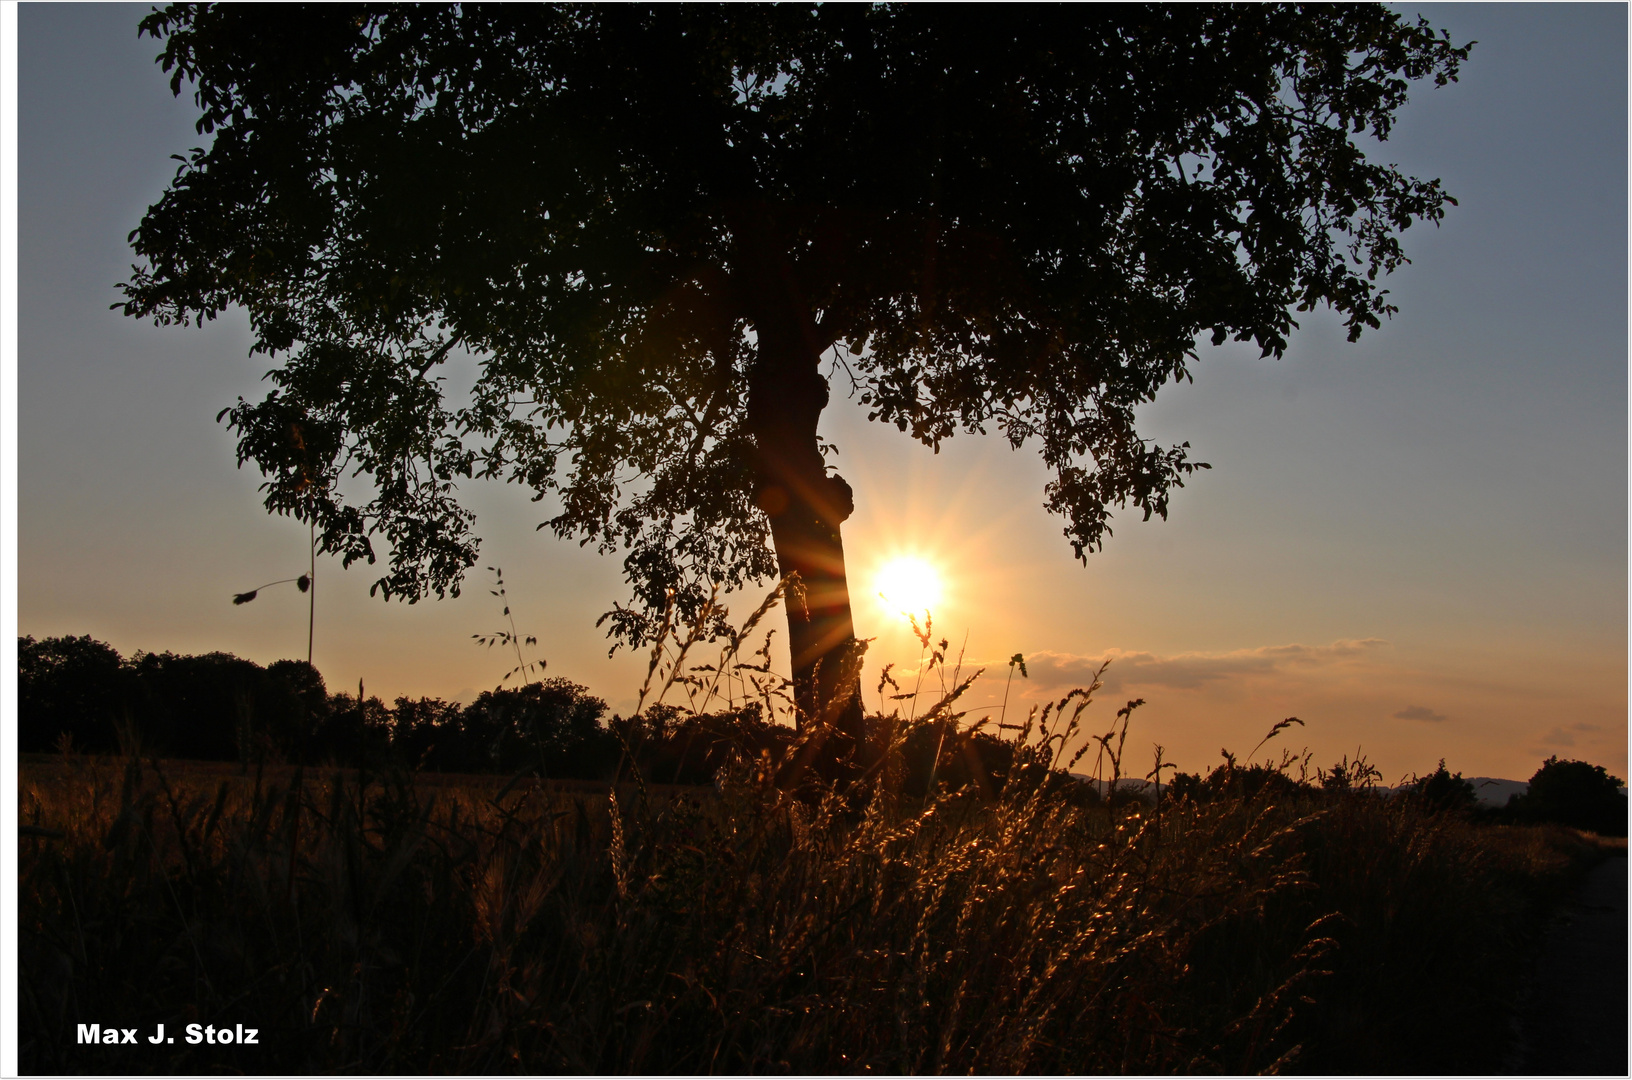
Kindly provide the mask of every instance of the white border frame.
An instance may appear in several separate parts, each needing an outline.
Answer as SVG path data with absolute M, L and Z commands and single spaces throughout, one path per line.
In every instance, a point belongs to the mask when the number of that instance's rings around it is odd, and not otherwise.
M 18 793 L 17 662 L 17 422 L 18 211 L 17 207 L 18 123 L 18 2 L 9 0 L 0 5 L 0 1076 L 16 1077 L 19 1069 L 18 1022 Z

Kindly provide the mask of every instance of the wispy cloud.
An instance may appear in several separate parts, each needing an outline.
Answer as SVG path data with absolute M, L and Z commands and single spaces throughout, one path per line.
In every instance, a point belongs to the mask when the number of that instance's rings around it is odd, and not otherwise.
M 1412 705 L 1393 714 L 1394 718 L 1399 719 L 1438 723 L 1449 719 L 1448 715 L 1437 712 L 1425 706 L 1417 705 Z
M 1567 729 L 1562 726 L 1555 726 L 1552 731 L 1542 738 L 1542 743 L 1549 746 L 1572 747 L 1576 745 L 1576 733 L 1587 734 L 1594 733 L 1602 730 L 1600 725 L 1585 723 L 1576 723 Z
M 1217 653 L 1194 652 L 1164 656 L 1149 652 L 1113 650 L 1098 656 L 1042 651 L 1026 657 L 1033 679 L 1043 684 L 1086 683 L 1107 659 L 1112 664 L 1105 677 L 1106 689 L 1114 692 L 1126 686 L 1149 686 L 1188 690 L 1200 689 L 1228 681 L 1279 675 L 1294 670 L 1324 667 L 1359 659 L 1388 645 L 1382 638 L 1342 639 L 1326 645 L 1285 644 Z

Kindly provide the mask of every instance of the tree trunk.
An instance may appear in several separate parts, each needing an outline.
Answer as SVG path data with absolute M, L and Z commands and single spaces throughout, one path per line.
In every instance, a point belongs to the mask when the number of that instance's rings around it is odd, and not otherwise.
M 860 694 L 861 647 L 855 640 L 839 527 L 853 509 L 851 488 L 839 475 L 828 475 L 818 447 L 817 424 L 830 394 L 818 367 L 822 349 L 808 305 L 800 297 L 785 258 L 759 258 L 749 287 L 758 349 L 749 384 L 747 423 L 756 441 L 756 498 L 769 519 L 780 575 L 797 574 L 803 591 L 786 602 L 798 722 L 803 730 L 813 724 L 838 738 L 824 756 L 858 754 L 864 750 L 864 725 Z
M 756 493 L 758 504 L 768 514 L 780 575 L 797 574 L 803 591 L 790 597 L 786 604 L 795 694 L 801 727 L 813 721 L 832 726 L 852 740 L 860 740 L 859 659 L 852 621 L 840 527 L 853 508 L 850 486 L 838 475 L 828 475 L 817 446 L 816 422 L 829 394 L 813 358 L 790 364 L 785 356 L 760 360 L 772 370 L 750 394 L 749 421 L 758 449 Z M 761 336 L 762 355 L 768 345 Z

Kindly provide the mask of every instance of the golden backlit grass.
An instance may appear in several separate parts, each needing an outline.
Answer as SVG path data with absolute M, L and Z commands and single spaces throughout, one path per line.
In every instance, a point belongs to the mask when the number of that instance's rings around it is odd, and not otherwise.
M 868 718 L 882 756 L 863 774 L 820 766 L 823 723 L 769 743 L 708 706 L 757 699 L 766 717 L 791 701 L 763 649 L 745 661 L 738 653 L 787 585 L 763 602 L 713 665 L 683 666 L 709 620 L 664 629 L 651 654 L 642 705 L 678 688 L 690 707 L 621 726 L 626 768 L 673 731 L 720 728 L 722 767 L 712 788 L 610 785 L 280 768 L 265 773 L 63 756 L 24 767 L 20 901 L 22 1067 L 25 1072 L 839 1073 L 1497 1072 L 1506 1064 L 1512 1002 L 1539 912 L 1599 850 L 1566 830 L 1492 825 L 1363 786 L 1376 772 L 1347 760 L 1330 774 L 1360 783 L 1335 791 L 1308 784 L 1307 757 L 1188 779 L 1182 797 L 1108 807 L 1064 773 L 1095 748 L 1095 775 L 1122 776 L 1132 701 L 1100 736 L 1082 727 L 1098 681 L 1016 721 L 962 725 L 955 705 L 970 682 L 915 623 L 942 695 L 921 711 L 915 686 L 905 713 Z M 259 1028 L 259 1045 L 76 1046 L 81 1022 L 180 1033 L 186 1023 Z
M 659 793 L 631 785 L 598 794 L 527 784 L 494 801 L 495 788 L 434 788 L 397 773 L 358 791 L 354 778 L 308 770 L 271 780 L 162 772 L 144 763 L 75 760 L 22 775 L 21 917 L 22 1068 L 26 1072 L 1035 1072 L 1488 1071 L 1501 1067 L 1510 997 L 1535 911 L 1585 851 L 1561 830 L 1486 826 L 1373 793 L 1220 786 L 1212 798 L 1107 810 L 1066 782 L 1014 782 L 994 799 L 969 790 L 926 801 L 898 796 L 880 782 L 838 796 L 796 798 L 771 786 L 763 763 L 739 762 L 712 789 Z M 75 1024 L 92 1022 L 176 1033 L 188 1022 L 259 1027 L 260 1046 L 76 1047 Z

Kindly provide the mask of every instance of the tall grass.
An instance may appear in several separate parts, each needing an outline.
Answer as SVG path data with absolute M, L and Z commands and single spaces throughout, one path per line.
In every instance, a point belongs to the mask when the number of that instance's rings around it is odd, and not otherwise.
M 660 790 L 632 781 L 589 796 L 535 781 L 447 790 L 392 771 L 365 786 L 339 770 L 241 779 L 168 775 L 154 763 L 77 760 L 23 778 L 21 914 L 22 1069 L 28 1072 L 985 1072 L 1487 1071 L 1501 1066 L 1506 1003 L 1530 912 L 1575 857 L 1560 832 L 1489 828 L 1370 790 L 1320 791 L 1292 776 L 1288 758 L 1271 784 L 1229 764 L 1184 796 L 1110 807 L 1059 772 L 1068 745 L 1097 746 L 1118 776 L 1131 705 L 1103 738 L 1078 739 L 1092 687 L 1051 704 L 1005 735 L 1012 765 L 1000 779 L 949 789 L 951 768 L 981 736 L 958 725 L 958 678 L 919 716 L 873 718 L 887 745 L 879 767 L 845 785 L 778 786 L 788 763 L 769 751 L 734 754 L 712 788 Z M 258 1027 L 259 1046 L 76 1046 L 74 1026 L 92 1022 L 179 1034 L 186 1023 Z M 775 689 L 732 667 L 675 675 L 680 659 L 657 651 L 648 686 L 732 685 L 769 701 Z M 911 791 L 900 752 L 914 732 L 937 735 L 942 779 Z
M 782 795 L 747 763 L 722 780 L 720 793 L 642 802 L 632 785 L 604 798 L 519 790 L 498 805 L 478 792 L 428 791 L 399 775 L 362 793 L 338 776 L 274 784 L 219 780 L 213 792 L 130 762 L 123 771 L 91 763 L 53 784 L 25 784 L 21 982 L 25 1071 L 542 1071 L 1253 1072 L 1292 1068 L 1481 1070 L 1506 1037 L 1501 1012 L 1533 874 L 1565 865 L 1556 838 L 1529 829 L 1485 830 L 1367 794 L 1172 801 L 1155 814 L 1082 805 L 1045 785 L 988 803 L 973 789 L 920 804 L 874 799 L 860 815 L 836 796 L 812 804 Z M 260 1047 L 75 1047 L 77 1022 L 133 1026 L 242 1023 L 262 1029 Z

